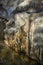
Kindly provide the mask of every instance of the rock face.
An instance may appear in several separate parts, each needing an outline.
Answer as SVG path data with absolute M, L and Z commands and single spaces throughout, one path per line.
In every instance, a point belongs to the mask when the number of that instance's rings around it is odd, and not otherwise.
M 33 55 L 36 59 L 36 55 L 38 58 L 39 54 L 39 49 L 41 45 L 42 47 L 43 43 L 42 44 L 43 40 L 43 0 L 0 0 L 0 4 L 3 4 L 1 5 L 3 6 L 0 5 L 0 16 L 1 16 L 8 20 L 8 22 L 5 22 L 6 28 L 1 30 L 3 30 L 4 31 L 5 35 L 4 34 L 5 39 L 4 42 L 8 45 L 12 47 L 13 47 L 13 49 L 17 50 L 15 51 L 22 50 L 26 52 L 26 54 L 27 54 L 33 57 Z M 4 25 L 3 22 L 0 22 L 0 26 L 2 23 L 2 27 L 3 29 Z M 1 28 L 1 25 L 0 27 Z
M 42 57 L 43 47 L 43 16 L 40 17 L 40 14 L 35 14 L 37 15 L 33 14 L 31 18 L 32 22 L 31 23 L 30 30 L 30 34 L 31 46 L 31 52 L 29 52 L 35 56 L 35 53 L 37 58 L 39 55 L 39 51 L 40 53 L 40 57 L 39 57 L 42 61 Z M 40 52 L 39 50 L 40 48 Z
M 32 0 L 15 0 L 17 1 L 13 0 L 8 1 L 10 0 L 1 0 L 0 3 L 4 5 L 2 6 L 7 10 L 8 14 L 9 17 L 10 15 L 15 13 L 15 11 L 21 12 L 19 11 L 23 12 L 24 11 L 28 12 L 26 11 L 31 12 L 41 12 L 43 9 L 43 1 L 41 0 L 34 0 L 36 1 Z M 25 3 L 25 4 L 24 5 L 24 3 Z
M 25 50 L 28 53 L 27 49 L 28 50 L 28 47 L 27 46 L 29 45 L 27 44 L 28 43 L 28 33 L 27 32 L 28 32 L 28 24 L 30 23 L 28 22 L 28 17 L 30 16 L 27 13 L 20 13 L 15 15 L 15 21 L 13 19 L 12 20 L 10 19 L 10 21 L 6 23 L 7 26 L 6 26 L 6 29 L 4 31 L 5 32 L 5 40 L 8 41 L 9 38 L 9 42 L 8 42 L 8 45 L 10 45 L 10 46 L 13 45 L 13 46 L 16 45 L 15 48 L 17 47 L 19 51 L 21 47 L 21 50 Z M 7 36 L 7 39 L 6 39 Z M 11 40 L 12 40 L 12 41 Z M 11 41 L 11 42 L 10 42 Z M 18 47 L 17 46 L 18 46 Z
M 7 20 L 1 17 L 0 18 L 0 42 L 2 40 L 3 42 L 4 38 L 4 30 L 6 27 L 5 23 Z

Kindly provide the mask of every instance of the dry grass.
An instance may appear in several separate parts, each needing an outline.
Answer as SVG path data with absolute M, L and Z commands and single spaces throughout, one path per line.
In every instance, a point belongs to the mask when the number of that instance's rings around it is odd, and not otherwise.
M 36 62 L 30 59 L 25 55 L 24 54 L 20 54 L 16 52 L 7 46 L 4 47 L 3 46 L 1 50 L 0 48 L 0 61 L 1 59 L 0 64 L 2 62 L 2 65 L 3 65 L 4 62 L 5 64 L 4 65 L 8 64 L 9 65 L 21 65 L 19 64 L 23 65 L 27 65 L 25 64 L 30 65 L 36 65 Z

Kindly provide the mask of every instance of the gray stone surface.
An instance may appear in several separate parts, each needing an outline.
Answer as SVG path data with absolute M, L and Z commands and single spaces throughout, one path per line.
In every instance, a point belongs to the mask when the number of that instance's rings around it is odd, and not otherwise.
M 31 42 L 31 44 L 30 44 L 32 48 L 31 49 L 32 52 L 31 53 L 35 51 L 36 55 L 38 55 L 37 52 L 40 52 L 36 50 L 38 48 L 36 48 L 37 45 L 41 46 L 41 45 L 43 45 L 43 0 L 0 0 L 0 4 L 2 4 L 3 8 L 1 9 L 1 7 L 0 7 L 0 16 L 5 17 L 6 18 L 7 16 L 8 22 L 5 23 L 6 24 L 6 28 L 4 29 L 5 34 L 7 32 L 7 35 L 13 32 L 12 31 L 15 33 L 15 30 L 17 32 L 17 35 L 18 35 L 18 31 L 19 31 L 19 35 L 21 33 L 23 34 L 22 32 L 24 32 L 24 30 L 27 36 L 26 36 L 26 40 L 25 41 L 26 41 L 26 51 L 28 53 L 28 51 L 30 48 L 28 48 L 29 43 Z M 23 31 L 21 32 L 21 28 L 23 29 Z M 33 53 L 33 56 L 34 56 L 34 53 Z M 3 11 L 2 9 L 4 9 Z M 3 15 L 3 14 L 5 14 Z M 27 40 L 29 40 L 27 41 Z M 31 41 L 29 42 L 29 41 Z M 35 47 L 33 48 L 33 47 Z M 8 33 L 9 32 L 9 33 Z M 16 36 L 17 37 L 17 36 Z M 35 49 L 34 48 L 35 48 Z

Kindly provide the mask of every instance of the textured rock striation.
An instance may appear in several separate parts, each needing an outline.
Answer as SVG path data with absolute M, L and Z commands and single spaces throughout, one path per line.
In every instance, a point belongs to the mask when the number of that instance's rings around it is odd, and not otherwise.
M 32 56 L 33 58 L 33 55 L 36 59 L 36 55 L 38 58 L 38 55 L 40 60 L 41 58 L 40 59 L 42 51 L 40 54 L 40 57 L 39 55 L 39 51 L 40 53 L 39 48 L 42 48 L 43 51 L 42 44 L 43 46 L 43 0 L 0 0 L 0 15 L 3 19 L 3 16 L 6 20 L 7 18 L 7 22 L 5 22 L 6 27 L 3 29 L 3 30 L 5 34 L 4 38 L 5 36 L 5 38 L 4 42 L 8 45 L 13 47 L 13 45 L 16 49 L 17 50 L 24 50 L 25 48 L 25 51 L 27 54 Z M 3 24 L 2 28 L 4 26 Z M 1 21 L 0 23 L 1 25 Z

